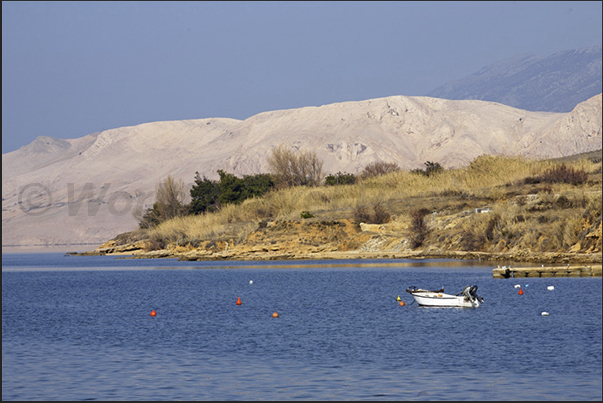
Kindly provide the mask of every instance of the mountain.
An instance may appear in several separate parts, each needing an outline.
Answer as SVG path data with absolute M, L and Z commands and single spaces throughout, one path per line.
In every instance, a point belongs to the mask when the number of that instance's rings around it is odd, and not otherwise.
M 267 158 L 280 143 L 297 149 L 314 151 L 324 162 L 323 170 L 327 173 L 345 172 L 356 173 L 372 161 L 394 162 L 404 169 L 423 168 L 426 161 L 438 162 L 445 167 L 463 167 L 479 155 L 521 155 L 535 158 L 568 156 L 601 148 L 602 107 L 600 94 L 580 104 L 568 113 L 531 112 L 492 102 L 472 100 L 456 101 L 425 97 L 399 96 L 261 113 L 244 120 L 217 118 L 149 123 L 104 131 L 76 139 L 64 140 L 40 137 L 30 144 L 2 156 L 2 245 L 14 245 L 99 243 L 138 226 L 132 215 L 135 208 L 152 206 L 155 185 L 168 175 L 192 184 L 196 171 L 216 180 L 218 168 L 238 176 L 268 172 Z
M 531 111 L 570 112 L 577 104 L 602 92 L 602 46 L 595 46 L 573 50 L 561 51 L 547 57 L 530 54 L 521 55 L 492 64 L 465 78 L 449 83 L 430 92 L 427 96 L 455 100 L 482 100 L 496 102 L 522 109 Z

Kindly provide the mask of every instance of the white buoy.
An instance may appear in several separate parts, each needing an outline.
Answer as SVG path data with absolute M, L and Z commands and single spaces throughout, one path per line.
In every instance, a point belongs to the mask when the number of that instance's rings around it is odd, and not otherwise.
M 513 287 L 515 288 L 519 288 L 522 286 L 518 284 L 517 284 Z
M 548 286 L 547 289 L 550 290 L 554 290 L 554 286 L 550 285 L 552 286 Z
M 542 312 L 541 315 L 544 316 L 549 316 L 549 313 L 547 312 Z
M 251 280 L 250 279 L 249 284 L 253 284 L 253 281 Z

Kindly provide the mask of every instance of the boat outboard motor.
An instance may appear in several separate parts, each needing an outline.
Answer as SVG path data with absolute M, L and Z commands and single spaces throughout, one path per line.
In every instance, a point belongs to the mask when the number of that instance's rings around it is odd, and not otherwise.
M 480 302 L 480 303 L 483 302 L 483 298 L 477 295 L 476 293 L 477 289 L 477 285 L 475 285 L 470 288 L 469 293 L 472 297 L 474 299 Z
M 483 302 L 483 298 L 479 297 L 476 293 L 477 287 L 476 285 L 472 286 L 468 286 L 464 287 L 461 293 L 456 295 L 462 295 L 466 297 L 468 301 L 474 301 L 476 300 L 480 302 L 480 303 Z
M 460 293 L 456 295 L 461 295 L 465 296 L 468 300 L 471 300 L 471 296 L 470 292 L 471 288 L 470 286 L 466 286 L 462 289 L 461 293 Z

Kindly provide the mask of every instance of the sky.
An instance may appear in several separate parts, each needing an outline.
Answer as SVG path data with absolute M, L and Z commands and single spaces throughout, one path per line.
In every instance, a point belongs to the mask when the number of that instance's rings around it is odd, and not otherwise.
M 492 63 L 526 53 L 547 56 L 559 51 L 602 45 L 602 1 L 440 2 L 375 1 L 245 2 L 156 2 L 50 2 L 2 1 L 2 154 L 13 151 L 44 135 L 68 140 L 104 130 L 158 121 L 222 117 L 242 120 L 261 112 L 385 97 L 395 95 L 422 96 L 449 82 L 467 76 Z

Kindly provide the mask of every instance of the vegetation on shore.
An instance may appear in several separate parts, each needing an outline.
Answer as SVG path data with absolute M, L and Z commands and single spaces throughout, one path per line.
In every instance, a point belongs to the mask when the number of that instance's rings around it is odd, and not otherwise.
M 313 247 L 315 252 L 328 243 L 330 251 L 370 250 L 411 251 L 430 249 L 445 252 L 456 251 L 498 253 L 520 252 L 533 254 L 554 252 L 592 254 L 600 261 L 601 248 L 602 174 L 600 151 L 590 155 L 577 156 L 572 159 L 531 160 L 519 157 L 479 156 L 465 168 L 443 169 L 436 163 L 427 162 L 425 170 L 404 171 L 391 166 L 382 166 L 384 173 L 370 175 L 365 173 L 380 167 L 370 166 L 357 176 L 345 173 L 330 175 L 331 180 L 319 185 L 316 180 L 317 170 L 311 172 L 313 180 L 300 185 L 289 177 L 289 186 L 272 186 L 259 196 L 254 194 L 234 203 L 221 203 L 218 208 L 207 209 L 199 214 L 180 215 L 116 237 L 111 245 L 139 244 L 141 251 L 165 250 L 197 252 L 221 249 L 227 241 L 232 249 L 248 250 L 261 244 L 274 245 L 290 234 L 289 249 L 302 250 L 304 246 Z M 288 223 L 306 224 L 289 226 L 288 232 L 277 232 L 278 228 L 286 228 Z M 336 229 L 329 223 L 339 223 L 346 230 Z M 306 155 L 315 169 L 318 162 Z

